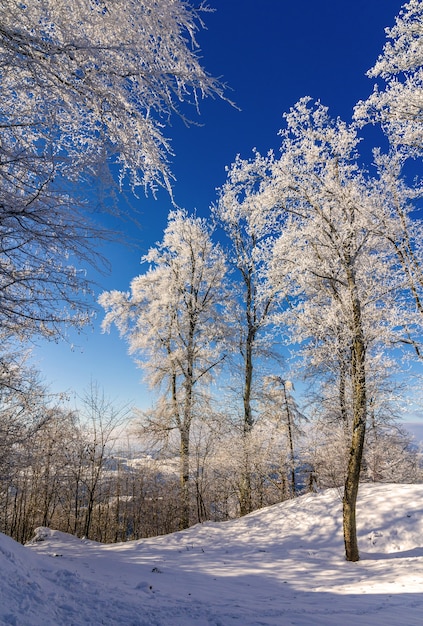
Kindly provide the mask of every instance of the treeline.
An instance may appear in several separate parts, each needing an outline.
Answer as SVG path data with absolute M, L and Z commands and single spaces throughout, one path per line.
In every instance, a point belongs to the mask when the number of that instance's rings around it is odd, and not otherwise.
M 181 509 L 177 439 L 171 437 L 162 451 L 148 454 L 145 449 L 147 443 L 140 430 L 139 419 L 128 421 L 130 415 L 126 409 L 117 409 L 93 386 L 78 412 L 66 410 L 60 405 L 39 411 L 35 421 L 19 419 L 19 429 L 14 429 L 11 412 L 6 416 L 3 405 L 0 420 L 3 441 L 8 437 L 8 448 L 1 460 L 0 501 L 0 531 L 23 543 L 31 539 L 37 527 L 46 526 L 100 542 L 117 542 L 170 533 L 180 529 Z M 194 419 L 189 474 L 189 515 L 191 524 L 208 520 L 223 521 L 239 516 L 242 511 L 247 458 L 250 492 L 249 506 L 252 510 L 282 501 L 301 493 L 327 487 L 342 487 L 345 479 L 348 455 L 348 437 L 340 426 L 317 421 L 313 425 L 294 423 L 293 441 L 289 440 L 286 417 L 283 412 L 270 419 L 263 413 L 258 419 L 247 442 L 239 428 L 221 414 L 206 422 L 198 418 Z M 422 480 L 423 472 L 419 451 L 411 444 L 409 436 L 398 427 L 374 424 L 368 431 L 361 477 L 362 481 L 415 482 Z

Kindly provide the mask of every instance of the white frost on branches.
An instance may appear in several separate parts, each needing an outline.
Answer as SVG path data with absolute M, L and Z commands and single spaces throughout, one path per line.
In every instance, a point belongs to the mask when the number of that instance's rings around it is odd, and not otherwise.
M 106 331 L 113 322 L 128 342 L 130 352 L 140 357 L 139 364 L 146 372 L 150 386 L 163 392 L 155 408 L 148 417 L 151 429 L 162 436 L 175 428 L 180 436 L 181 529 L 188 527 L 190 516 L 189 480 L 190 476 L 190 432 L 196 409 L 199 389 L 209 382 L 224 358 L 225 325 L 223 321 L 224 299 L 223 283 L 226 271 L 224 256 L 219 246 L 213 244 L 209 227 L 205 221 L 197 217 L 189 217 L 184 210 L 172 211 L 162 242 L 150 250 L 143 260 L 151 264 L 149 270 L 132 280 L 130 293 L 104 292 L 98 300 L 107 312 L 102 326 Z
M 273 155 L 262 156 L 256 150 L 252 160 L 243 160 L 238 156 L 228 171 L 227 180 L 220 191 L 218 204 L 213 208 L 213 216 L 229 238 L 228 258 L 235 269 L 235 279 L 232 286 L 234 303 L 233 320 L 236 324 L 235 339 L 242 363 L 243 417 L 243 427 L 245 436 L 251 431 L 254 423 L 253 404 L 256 363 L 260 357 L 276 356 L 274 348 L 274 335 L 270 319 L 277 300 L 278 289 L 269 279 L 269 269 L 277 226 L 275 218 L 276 214 L 264 208 L 266 201 L 267 180 L 270 175 L 273 162 Z
M 358 120 L 382 123 L 393 144 L 399 146 L 403 146 L 413 155 L 422 153 L 423 145 L 423 2 L 419 0 L 410 0 L 402 8 L 394 26 L 386 29 L 388 41 L 374 66 L 367 72 L 370 78 L 382 78 L 385 82 L 384 88 L 375 87 L 373 93 L 366 101 L 357 103 L 355 115 Z
M 132 280 L 129 292 L 112 291 L 103 293 L 98 300 L 106 311 L 102 329 L 108 330 L 112 324 L 116 325 L 122 337 L 127 338 L 130 353 L 138 356 L 140 366 L 147 371 L 149 381 L 153 388 L 164 387 L 166 393 L 172 390 L 172 384 L 176 383 L 178 389 L 194 385 L 202 379 L 207 380 L 213 368 L 220 362 L 224 329 L 222 318 L 222 286 L 226 270 L 224 256 L 219 246 L 212 243 L 208 226 L 202 218 L 188 216 L 182 209 L 170 213 L 168 225 L 164 233 L 163 241 L 152 248 L 142 259 L 151 265 L 147 271 Z
M 163 131 L 173 113 L 185 117 L 184 102 L 197 107 L 200 97 L 222 93 L 221 86 L 202 69 L 196 50 L 195 34 L 201 23 L 198 11 L 182 0 L 32 0 L 28 2 L 4 0 L 0 6 L 0 326 L 1 333 L 26 338 L 38 332 L 48 337 L 60 334 L 62 322 L 82 325 L 90 318 L 86 296 L 91 286 L 84 272 L 76 269 L 77 264 L 94 265 L 99 258 L 92 251 L 94 239 L 105 235 L 88 223 L 86 215 L 81 215 L 81 205 L 87 201 L 86 189 L 94 178 L 112 184 L 106 169 L 114 163 L 120 173 L 120 180 L 127 178 L 134 191 L 140 185 L 153 190 L 159 184 L 170 190 L 171 175 L 167 160 L 172 149 Z
M 281 131 L 281 157 L 264 159 L 258 185 L 253 187 L 249 195 L 255 208 L 271 215 L 277 214 L 280 233 L 273 247 L 271 280 L 280 293 L 287 294 L 287 304 L 284 311 L 273 319 L 290 330 L 292 343 L 300 347 L 308 367 L 315 373 L 333 376 L 338 388 L 338 417 L 351 438 L 344 492 L 344 535 L 347 560 L 359 560 L 355 520 L 355 509 L 367 423 L 377 394 L 382 392 L 377 381 L 385 379 L 387 362 L 383 357 L 388 350 L 412 344 L 421 355 L 423 320 L 422 295 L 423 231 L 422 222 L 412 218 L 408 199 L 414 196 L 400 178 L 402 157 L 393 152 L 385 156 L 374 153 L 379 175 L 372 177 L 358 165 L 357 147 L 359 140 L 355 127 L 329 117 L 327 108 L 318 103 L 312 105 L 309 98 L 303 98 L 285 115 L 286 128 Z M 243 169 L 247 180 L 254 163 L 235 163 L 235 173 L 238 180 L 242 179 Z M 377 366 L 376 376 L 371 370 Z
M 33 159 L 47 152 L 67 175 L 79 178 L 82 170 L 88 168 L 92 173 L 105 157 L 114 155 L 120 167 L 122 176 L 128 173 L 132 185 L 154 186 L 157 182 L 170 186 L 170 174 L 165 158 L 172 151 L 163 131 L 172 113 L 179 113 L 181 103 L 188 102 L 197 106 L 199 98 L 216 93 L 221 94 L 221 87 L 203 70 L 196 52 L 196 33 L 201 23 L 198 12 L 187 3 L 179 0 L 115 0 L 108 2 L 104 0 L 32 0 L 26 3 L 15 0 L 5 0 L 0 6 L 0 70 L 2 85 L 0 96 L 1 128 L 10 150 Z

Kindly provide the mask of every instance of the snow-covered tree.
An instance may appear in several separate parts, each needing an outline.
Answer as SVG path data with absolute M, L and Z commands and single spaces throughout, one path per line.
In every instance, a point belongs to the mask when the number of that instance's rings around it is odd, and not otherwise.
M 44 505 L 49 508 L 47 493 L 37 493 L 30 496 L 24 485 L 34 473 L 32 468 L 38 464 L 41 454 L 44 454 L 43 445 L 39 446 L 42 435 L 49 427 L 49 423 L 56 412 L 60 399 L 52 397 L 41 383 L 38 372 L 29 366 L 25 354 L 19 354 L 14 348 L 12 353 L 2 355 L 1 361 L 0 410 L 0 525 L 1 531 L 11 535 L 21 542 L 27 540 L 34 528 L 28 518 L 27 512 L 35 507 L 40 511 Z
M 366 358 L 367 415 L 366 434 L 360 480 L 389 480 L 400 483 L 405 477 L 416 457 L 407 447 L 410 437 L 401 441 L 398 435 L 401 429 L 398 425 L 405 402 L 405 394 L 410 392 L 394 378 L 399 364 L 387 354 L 372 349 L 367 351 Z M 307 437 L 302 451 L 303 457 L 310 467 L 315 483 L 320 487 L 339 487 L 344 486 L 347 474 L 349 446 L 351 437 L 352 411 L 352 395 L 351 378 L 347 371 L 348 361 L 344 361 L 344 366 L 337 371 L 335 359 L 333 371 L 330 363 L 324 363 L 320 369 L 318 382 L 308 394 L 308 412 L 313 415 L 312 424 L 306 430 Z M 313 368 L 309 369 L 309 376 L 313 377 Z
M 286 280 L 286 269 L 289 264 L 288 280 L 291 286 L 292 302 L 286 317 L 294 330 L 294 340 L 306 342 L 307 358 L 318 367 L 338 361 L 343 375 L 348 377 L 351 391 L 351 441 L 344 493 L 344 534 L 347 560 L 359 559 L 355 523 L 355 510 L 370 398 L 367 372 L 372 358 L 379 351 L 401 343 L 409 332 L 420 339 L 422 320 L 412 300 L 405 293 L 406 275 L 398 254 L 404 245 L 404 235 L 408 233 L 407 245 L 412 248 L 419 266 L 422 260 L 419 240 L 423 229 L 418 225 L 420 236 L 416 236 L 416 226 L 412 226 L 405 204 L 398 213 L 398 197 L 377 177 L 373 179 L 358 167 L 356 149 L 359 140 L 353 127 L 349 127 L 340 120 L 330 120 L 327 109 L 319 105 L 310 108 L 308 99 L 303 99 L 286 115 L 287 129 L 282 132 L 282 156 L 275 165 L 272 184 L 275 191 L 275 201 L 287 214 L 285 229 L 275 247 L 275 280 L 280 263 L 282 280 Z
M 163 131 L 172 114 L 186 116 L 185 103 L 197 106 L 202 97 L 222 93 L 219 84 L 202 69 L 196 50 L 195 34 L 201 25 L 201 13 L 182 0 L 76 0 L 71 3 L 60 0 L 4 1 L 0 7 L 0 71 L 2 86 L 0 94 L 0 240 L 0 329 L 23 335 L 36 333 L 57 334 L 61 322 L 85 323 L 83 300 L 89 286 L 84 271 L 75 270 L 76 263 L 94 262 L 90 251 L 95 231 L 80 210 L 93 180 L 104 179 L 110 166 L 135 189 L 139 185 L 154 189 L 157 184 L 170 188 L 171 176 L 167 158 L 172 149 Z
M 396 18 L 394 27 L 386 29 L 388 41 L 385 45 L 382 53 L 375 64 L 368 72 L 369 78 L 381 78 L 386 84 L 380 88 L 376 85 L 372 94 L 366 101 L 357 103 L 355 114 L 358 119 L 381 123 L 394 145 L 404 147 L 408 153 L 421 155 L 423 147 L 423 3 L 419 0 L 411 0 L 405 4 Z
M 275 375 L 270 375 L 265 378 L 264 384 L 265 390 L 262 401 L 262 415 L 268 423 L 274 423 L 283 434 L 286 441 L 286 458 L 281 463 L 281 467 L 286 466 L 288 477 L 288 486 L 287 491 L 293 498 L 297 493 L 297 488 L 295 471 L 298 461 L 298 456 L 296 448 L 296 442 L 301 432 L 300 424 L 305 418 L 301 413 L 292 395 L 293 387 L 292 382 Z
M 272 352 L 272 326 L 268 323 L 275 304 L 277 291 L 268 278 L 269 262 L 272 256 L 275 228 L 269 212 L 263 212 L 260 197 L 256 203 L 255 198 L 260 189 L 260 184 L 269 173 L 268 165 L 265 159 L 256 152 L 254 160 L 244 161 L 239 156 L 228 171 L 228 178 L 220 191 L 218 204 L 213 207 L 213 215 L 217 222 L 223 229 L 229 241 L 228 252 L 228 260 L 235 270 L 232 281 L 233 307 L 231 313 L 234 330 L 234 353 L 238 352 L 241 359 L 242 397 L 242 434 L 247 439 L 254 425 L 254 377 L 257 360 L 261 357 L 268 357 Z M 251 511 L 251 484 L 248 467 L 249 462 L 245 459 L 246 470 L 244 492 L 241 496 L 241 515 Z M 234 354 L 235 362 L 238 357 Z
M 252 161 L 245 161 L 238 157 L 228 172 L 228 179 L 220 191 L 219 202 L 213 209 L 213 214 L 229 239 L 228 261 L 236 268 L 237 274 L 234 281 L 234 291 L 237 295 L 236 318 L 237 325 L 236 338 L 243 362 L 243 405 L 244 411 L 243 430 L 248 433 L 253 426 L 254 420 L 252 405 L 252 394 L 254 363 L 256 357 L 269 354 L 271 345 L 270 332 L 268 337 L 259 336 L 269 324 L 270 314 L 272 313 L 276 297 L 276 291 L 268 276 L 268 267 L 271 256 L 275 233 L 269 212 L 263 212 L 260 196 L 259 202 L 255 202 L 255 195 L 260 189 L 260 183 L 269 173 L 266 160 L 257 153 Z
M 224 359 L 223 344 L 225 333 L 223 314 L 224 293 L 222 288 L 226 270 L 224 256 L 220 247 L 212 242 L 210 228 L 204 219 L 188 216 L 185 210 L 171 211 L 162 242 L 150 250 L 143 260 L 150 264 L 150 270 L 132 280 L 130 292 L 104 292 L 98 300 L 107 312 L 102 327 L 107 330 L 113 322 L 128 342 L 130 353 L 139 357 L 138 364 L 144 369 L 151 388 L 162 391 L 156 406 L 150 416 L 150 428 L 163 433 L 176 429 L 180 439 L 181 528 L 189 525 L 190 429 L 196 410 L 196 403 L 202 384 L 209 382 L 217 366 Z
M 87 167 L 93 173 L 107 155 L 115 158 L 123 175 L 128 174 L 133 185 L 153 185 L 160 181 L 168 187 L 170 176 L 165 157 L 171 150 L 162 130 L 172 113 L 180 113 L 180 103 L 190 102 L 196 106 L 201 97 L 221 91 L 219 85 L 203 70 L 196 52 L 196 33 L 201 25 L 200 13 L 186 2 L 179 0 L 112 0 L 76 0 L 70 4 L 62 0 L 35 0 L 27 4 L 14 0 L 4 0 L 0 10 L 0 64 L 2 79 L 1 105 L 2 117 L 2 150 L 10 149 L 19 157 L 16 164 L 4 163 L 2 169 L 29 174 L 41 157 L 56 164 L 56 175 L 64 173 L 78 178 Z M 14 182 L 23 181 L 20 175 Z
M 381 172 L 373 178 L 359 167 L 357 153 L 359 140 L 354 127 L 329 117 L 327 109 L 318 103 L 310 107 L 310 98 L 304 98 L 285 115 L 287 127 L 281 133 L 282 141 L 281 156 L 276 160 L 270 155 L 266 165 L 270 171 L 254 201 L 261 204 L 263 211 L 279 211 L 283 229 L 273 248 L 273 281 L 282 293 L 288 294 L 289 302 L 279 320 L 284 328 L 289 327 L 292 342 L 303 347 L 303 355 L 309 366 L 321 373 L 338 371 L 340 413 L 350 418 L 349 429 L 350 434 L 349 457 L 344 493 L 344 533 L 347 559 L 356 561 L 359 557 L 356 535 L 355 509 L 370 400 L 367 372 L 372 358 L 390 347 L 420 342 L 422 318 L 412 298 L 421 295 L 420 279 L 422 224 L 410 219 L 406 187 L 396 180 L 397 167 L 388 168 L 381 155 L 375 155 Z

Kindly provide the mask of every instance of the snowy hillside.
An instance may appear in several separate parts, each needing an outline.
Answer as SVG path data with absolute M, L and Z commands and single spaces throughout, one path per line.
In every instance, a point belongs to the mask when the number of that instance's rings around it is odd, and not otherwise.
M 0 623 L 18 626 L 96 626 L 100 624 L 126 626 L 291 626 L 344 626 L 353 624 L 387 626 L 417 626 L 423 622 L 423 485 L 369 485 L 361 485 L 358 510 L 361 562 L 348 564 L 343 557 L 341 502 L 337 489 L 309 495 L 255 512 L 239 520 L 222 523 L 207 523 L 171 535 L 121 544 L 105 545 L 78 539 L 56 531 L 40 529 L 35 542 L 25 547 L 0 534 Z

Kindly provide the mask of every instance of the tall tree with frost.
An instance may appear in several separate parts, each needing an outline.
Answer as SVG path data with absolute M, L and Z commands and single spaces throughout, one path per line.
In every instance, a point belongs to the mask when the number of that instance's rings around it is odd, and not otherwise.
M 410 155 L 422 154 L 423 146 L 423 4 L 421 0 L 411 0 L 404 5 L 395 21 L 395 26 L 386 29 L 388 41 L 374 66 L 366 74 L 371 78 L 382 78 L 385 82 L 384 88 L 375 87 L 373 93 L 367 100 L 356 105 L 355 114 L 358 119 L 373 122 L 381 122 L 390 139 L 395 146 L 402 146 Z
M 213 215 L 226 234 L 229 240 L 228 258 L 240 277 L 235 316 L 236 327 L 235 338 L 242 359 L 243 383 L 242 391 L 243 409 L 242 431 L 245 442 L 245 473 L 240 490 L 240 510 L 242 515 L 251 512 L 252 508 L 250 470 L 247 456 L 248 444 L 247 440 L 253 428 L 254 423 L 253 404 L 253 390 L 255 362 L 258 358 L 269 355 L 271 343 L 269 319 L 275 302 L 276 292 L 274 286 L 268 279 L 268 265 L 274 240 L 274 226 L 269 212 L 263 212 L 261 202 L 255 202 L 255 194 L 259 192 L 261 182 L 269 173 L 267 160 L 257 153 L 252 161 L 244 161 L 238 157 L 228 172 L 228 179 L 220 191 L 218 204 L 213 208 Z M 265 337 L 263 332 L 267 327 L 268 333 Z
M 160 184 L 170 191 L 171 175 L 167 160 L 172 148 L 163 130 L 172 114 L 185 116 L 184 102 L 197 106 L 202 97 L 222 93 L 220 85 L 203 70 L 196 52 L 196 32 L 201 25 L 200 13 L 183 0 L 75 0 L 70 3 L 63 0 L 5 0 L 0 7 L 0 70 L 2 85 L 0 96 L 0 235 L 0 327 L 8 332 L 29 335 L 33 333 L 56 334 L 62 321 L 86 322 L 81 295 L 90 287 L 83 274 L 74 268 L 76 262 L 93 262 L 91 251 L 95 231 L 80 214 L 83 192 L 76 194 L 93 180 L 105 176 L 109 166 L 135 189 L 140 185 L 153 190 Z
M 406 269 L 400 259 L 399 250 L 412 250 L 417 267 L 421 264 L 422 254 L 419 239 L 422 235 L 422 223 L 411 224 L 408 206 L 403 202 L 407 194 L 400 196 L 393 191 L 401 188 L 401 183 L 386 185 L 387 171 L 380 156 L 381 178 L 372 178 L 358 166 L 356 148 L 359 141 L 355 129 L 338 120 L 332 121 L 323 105 L 309 106 L 309 98 L 303 98 L 286 116 L 287 128 L 281 132 L 282 140 L 281 157 L 272 161 L 270 176 L 260 186 L 263 211 L 278 209 L 284 222 L 284 228 L 274 247 L 273 279 L 278 287 L 290 296 L 290 304 L 281 318 L 283 325 L 291 327 L 291 341 L 305 347 L 307 358 L 320 370 L 327 360 L 331 367 L 338 361 L 344 378 L 348 378 L 351 392 L 351 441 L 343 503 L 346 558 L 352 561 L 359 559 L 356 531 L 356 504 L 369 403 L 367 374 L 367 365 L 372 354 L 401 343 L 410 335 L 417 342 L 421 334 L 421 318 L 407 292 Z M 397 171 L 393 168 L 390 176 L 395 177 Z
M 139 356 L 139 364 L 146 372 L 151 388 L 162 391 L 150 427 L 163 433 L 176 429 L 180 437 L 181 529 L 189 525 L 190 498 L 189 489 L 190 467 L 190 431 L 195 412 L 196 398 L 202 385 L 210 381 L 217 366 L 224 358 L 223 350 L 224 328 L 222 321 L 223 283 L 226 270 L 224 256 L 220 247 L 212 242 L 210 230 L 205 220 L 188 216 L 184 210 L 171 211 L 162 242 L 150 250 L 143 260 L 150 264 L 150 270 L 132 280 L 130 293 L 114 291 L 103 293 L 98 300 L 107 312 L 102 327 L 108 330 L 113 322 L 123 337 L 127 338 L 130 353 Z
M 346 558 L 352 561 L 359 559 L 356 531 L 356 502 L 369 406 L 367 368 L 370 357 L 375 351 L 399 344 L 408 332 L 421 337 L 421 320 L 412 301 L 405 296 L 406 276 L 396 250 L 403 246 L 404 224 L 399 217 L 390 188 L 382 184 L 380 178 L 373 179 L 360 169 L 357 163 L 356 148 L 359 140 L 353 127 L 349 127 L 340 120 L 330 120 L 326 109 L 319 104 L 310 108 L 308 99 L 304 99 L 286 115 L 287 129 L 282 132 L 282 155 L 274 168 L 272 185 L 276 193 L 275 200 L 288 214 L 285 230 L 275 247 L 275 269 L 282 262 L 285 281 L 287 263 L 289 267 L 289 280 L 292 287 L 293 301 L 287 316 L 290 320 L 297 340 L 312 342 L 316 364 L 331 358 L 328 351 L 339 357 L 343 375 L 350 378 L 352 411 L 351 442 L 343 502 Z M 421 250 L 417 237 L 411 245 L 421 264 Z M 402 217 L 406 217 L 407 209 L 402 206 Z M 422 233 L 421 222 L 417 230 Z

